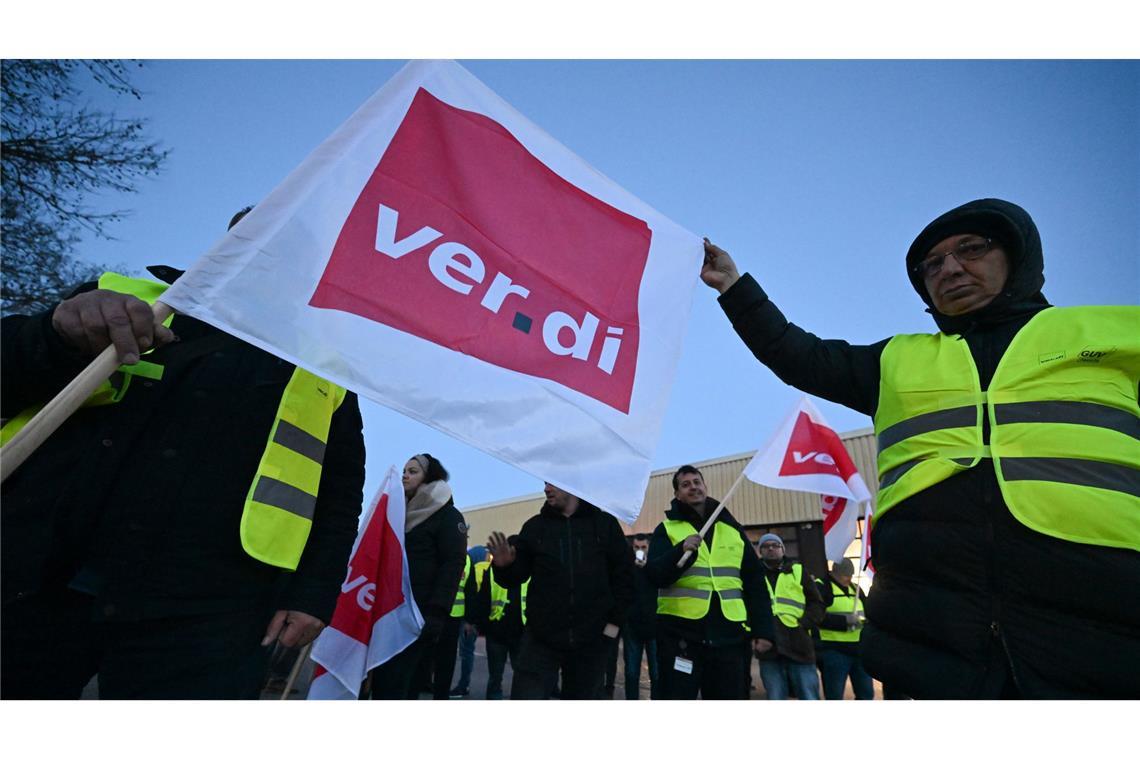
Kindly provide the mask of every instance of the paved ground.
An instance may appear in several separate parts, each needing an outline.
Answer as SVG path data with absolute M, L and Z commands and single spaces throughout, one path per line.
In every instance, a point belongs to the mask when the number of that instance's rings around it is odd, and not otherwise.
M 484 700 L 486 692 L 486 684 L 488 673 L 484 640 L 481 636 L 476 643 L 474 670 L 471 678 L 470 693 L 465 699 Z M 304 699 L 311 679 L 312 667 L 311 661 L 307 661 L 301 668 L 289 699 Z M 622 654 L 619 646 L 618 666 L 615 680 L 614 699 L 625 699 L 625 684 Z M 750 698 L 764 700 L 766 696 L 759 676 L 758 663 L 754 658 L 752 664 L 752 681 L 754 689 Z M 639 682 L 640 699 L 649 700 L 650 684 L 647 667 L 643 661 Z M 509 661 L 505 668 L 503 687 L 504 694 L 509 695 L 512 677 Z M 280 688 L 267 690 L 262 694 L 262 699 L 281 699 Z M 875 699 L 882 699 L 880 683 L 875 682 Z M 849 684 L 844 699 L 854 699 Z M 459 663 L 457 660 L 455 680 L 458 680 Z M 423 695 L 422 699 L 427 699 L 429 695 Z

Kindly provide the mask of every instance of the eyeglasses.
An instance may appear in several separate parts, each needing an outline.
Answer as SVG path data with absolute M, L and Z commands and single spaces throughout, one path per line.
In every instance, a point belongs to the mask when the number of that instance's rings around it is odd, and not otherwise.
M 958 244 L 955 248 L 943 254 L 928 257 L 912 268 L 914 272 L 926 279 L 930 278 L 938 274 L 943 267 L 946 257 L 953 255 L 960 264 L 975 261 L 986 255 L 994 247 L 994 241 L 988 237 L 984 239 L 969 240 Z

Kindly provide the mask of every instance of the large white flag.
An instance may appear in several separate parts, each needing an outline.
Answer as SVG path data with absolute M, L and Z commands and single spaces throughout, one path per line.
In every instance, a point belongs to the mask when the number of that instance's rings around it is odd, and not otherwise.
M 405 507 L 401 477 L 393 465 L 389 470 L 360 527 L 332 620 L 315 641 L 310 657 L 317 663 L 308 699 L 356 699 L 363 679 L 369 671 L 399 653 L 416 640 L 423 625 L 423 618 L 413 598 L 404 544 Z
M 166 292 L 163 302 L 468 443 L 633 522 L 640 510 L 703 255 L 701 241 L 600 174 L 529 121 L 455 62 L 413 62 L 404 67 Z
M 855 538 L 859 504 L 872 499 L 864 481 L 838 435 L 827 423 L 817 408 L 804 396 L 767 445 L 757 453 L 745 468 L 744 474 L 752 481 L 775 488 L 809 492 L 821 494 L 821 509 L 823 517 L 825 544 L 828 559 L 834 561 L 842 559 L 847 548 Z

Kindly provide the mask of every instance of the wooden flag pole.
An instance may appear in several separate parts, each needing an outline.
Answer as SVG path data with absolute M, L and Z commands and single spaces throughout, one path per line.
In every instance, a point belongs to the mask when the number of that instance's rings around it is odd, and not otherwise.
M 0 482 L 6 480 L 65 420 L 69 418 L 120 365 L 114 344 L 106 347 L 92 362 L 34 416 L 0 451 Z M 153 307 L 156 324 L 160 324 L 173 313 L 172 308 L 158 300 Z
M 740 474 L 718 506 L 705 522 L 698 535 L 703 540 L 707 532 L 715 522 L 720 513 L 743 481 L 745 477 L 744 470 Z M 677 564 L 678 568 L 683 567 L 687 561 L 692 552 L 690 550 L 686 550 Z
M 293 685 L 297 678 L 302 667 L 311 654 L 313 642 L 309 642 L 299 653 L 291 671 L 284 686 L 280 700 L 287 700 Z

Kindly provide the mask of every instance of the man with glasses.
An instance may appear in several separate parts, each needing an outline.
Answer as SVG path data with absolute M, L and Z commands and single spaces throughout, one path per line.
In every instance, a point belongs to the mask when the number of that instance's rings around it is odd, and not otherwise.
M 787 384 L 873 416 L 879 447 L 874 549 L 876 584 L 865 605 L 868 619 L 860 644 L 866 670 L 893 691 L 924 698 L 952 698 L 1137 696 L 1140 679 L 1140 583 L 1140 481 L 1140 310 L 1133 306 L 1050 307 L 1043 295 L 1043 257 L 1038 230 L 1026 210 L 1003 200 L 983 199 L 955 208 L 926 225 L 905 256 L 909 279 L 939 328 L 934 334 L 901 335 L 866 346 L 821 339 L 788 322 L 750 275 L 740 276 L 729 254 L 707 241 L 702 279 L 721 294 L 719 302 L 749 349 Z
M 767 533 L 760 537 L 758 547 L 772 608 L 775 632 L 775 648 L 758 654 L 761 677 L 768 700 L 786 700 L 791 694 L 801 700 L 820 700 L 820 692 L 815 660 L 815 648 L 810 631 L 823 620 L 826 608 L 831 601 L 829 588 L 825 596 L 816 583 L 816 579 L 798 563 L 786 560 L 783 539 L 774 533 Z

